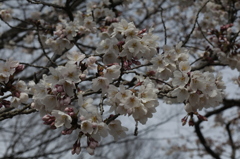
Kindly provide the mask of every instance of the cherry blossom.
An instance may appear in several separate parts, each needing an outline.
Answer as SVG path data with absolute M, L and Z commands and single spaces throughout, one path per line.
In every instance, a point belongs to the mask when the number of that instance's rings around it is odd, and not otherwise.
M 58 110 L 54 110 L 50 113 L 56 118 L 55 121 L 55 125 L 57 128 L 63 126 L 65 126 L 67 128 L 71 128 L 72 124 L 71 126 L 72 118 L 70 116 L 65 113 Z

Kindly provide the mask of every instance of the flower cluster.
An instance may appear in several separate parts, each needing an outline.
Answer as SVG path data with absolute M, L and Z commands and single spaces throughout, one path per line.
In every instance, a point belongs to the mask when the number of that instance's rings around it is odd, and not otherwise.
M 98 91 L 100 88 L 103 94 L 107 92 L 105 91 L 108 91 L 109 86 L 110 82 L 111 82 L 115 79 L 117 79 L 120 75 L 120 69 L 121 67 L 117 64 L 106 68 L 107 69 L 104 69 L 102 73 L 103 75 L 96 78 L 92 80 L 93 86 L 92 84 L 92 88 L 94 91 Z
M 168 99 L 169 101 L 174 102 L 185 103 L 185 109 L 188 113 L 193 112 L 197 112 L 197 110 L 202 110 L 202 108 L 206 108 L 213 107 L 219 105 L 223 98 L 223 90 L 225 87 L 221 76 L 214 77 L 214 74 L 209 72 L 191 71 L 191 67 L 189 63 L 188 50 L 182 47 L 180 42 L 175 48 L 166 46 L 163 48 L 164 52 L 163 54 L 152 60 L 153 66 L 156 71 L 155 76 L 164 80 L 168 80 L 171 76 L 172 80 L 172 85 L 171 90 L 169 93 L 170 96 L 175 98 Z
M 80 146 L 80 140 L 82 136 L 87 136 L 88 154 L 93 154 L 101 139 L 109 134 L 113 136 L 115 140 L 126 135 L 127 128 L 121 126 L 121 121 L 110 118 L 103 120 L 102 115 L 103 111 L 99 111 L 97 107 L 93 104 L 93 98 L 88 98 L 84 99 L 85 90 L 81 90 L 81 82 L 89 78 L 89 70 L 97 70 L 96 77 L 90 76 L 92 80 L 91 89 L 96 93 L 101 93 L 101 97 L 105 98 L 105 104 L 110 105 L 110 111 L 116 114 L 112 116 L 125 115 L 132 116 L 136 122 L 145 124 L 155 111 L 158 104 L 158 94 L 162 85 L 157 81 L 167 81 L 169 87 L 167 96 L 171 97 L 168 101 L 181 103 L 185 103 L 185 109 L 189 114 L 194 113 L 201 109 L 216 106 L 222 101 L 222 90 L 224 86 L 219 75 L 216 79 L 213 74 L 209 72 L 193 71 L 189 62 L 189 51 L 183 47 L 181 42 L 176 47 L 164 46 L 162 54 L 157 55 L 157 37 L 151 33 L 151 29 L 147 34 L 146 30 L 138 30 L 132 22 L 128 23 L 125 19 L 114 23 L 101 33 L 101 41 L 96 50 L 97 55 L 101 55 L 102 58 L 89 57 L 77 51 L 66 54 L 68 61 L 64 66 L 59 66 L 56 68 L 50 68 L 50 75 L 44 75 L 42 80 L 37 84 L 30 82 L 31 91 L 33 94 L 33 100 L 32 107 L 39 110 L 42 115 L 45 122 L 53 128 L 66 127 L 62 134 L 69 134 L 76 129 L 80 129 L 80 136 L 75 143 L 73 147 L 72 153 L 79 153 L 81 149 Z M 133 64 L 139 65 L 145 60 L 149 65 L 149 72 L 152 72 L 152 78 L 137 76 L 137 81 L 133 82 L 127 90 L 128 82 L 124 84 L 121 82 L 123 74 L 132 69 Z M 77 25 L 72 23 L 66 25 L 56 32 L 58 36 L 72 41 L 79 33 L 77 29 L 66 31 L 67 27 L 71 25 L 77 27 Z M 74 106 L 76 99 L 78 107 Z M 99 67 L 91 67 L 96 64 Z
M 181 41 L 176 47 L 165 46 L 163 47 L 164 53 L 162 54 L 157 55 L 156 57 L 152 58 L 151 63 L 152 61 L 153 66 L 148 69 L 155 71 L 155 75 L 156 77 L 164 80 L 168 80 L 169 78 L 173 76 L 173 72 L 178 69 L 180 71 L 184 74 L 180 75 L 180 72 L 175 72 L 175 76 L 182 76 L 185 77 L 187 72 L 189 72 L 191 69 L 189 62 L 188 63 L 189 57 L 188 50 L 184 48 L 181 47 L 182 45 Z M 182 81 L 183 83 L 186 82 L 185 79 L 181 79 L 184 81 Z M 176 81 L 172 82 L 175 84 Z
M 143 78 L 139 77 L 138 82 L 134 88 L 130 90 L 126 89 L 124 85 L 120 85 L 118 90 L 117 86 L 111 85 L 110 84 L 108 91 L 108 97 L 107 104 L 111 105 L 110 111 L 114 111 L 116 114 L 132 116 L 133 117 L 135 121 L 139 121 L 140 123 L 145 124 L 147 121 L 147 119 L 152 117 L 152 113 L 156 112 L 156 108 L 159 104 L 157 99 L 157 95 L 158 89 L 156 89 L 155 84 L 148 78 Z
M 73 47 L 73 43 L 72 42 L 76 40 L 82 36 L 90 33 L 94 33 L 96 30 L 96 24 L 94 21 L 91 13 L 87 14 L 83 14 L 82 12 L 77 12 L 77 14 L 75 16 L 74 21 L 69 21 L 61 17 L 59 17 L 60 23 L 56 27 L 56 29 L 53 34 L 54 34 L 54 37 L 50 37 L 46 38 L 45 43 L 47 46 L 52 48 L 54 52 L 58 54 L 62 54 L 62 51 L 66 50 L 64 49 L 69 49 Z
M 204 17 L 200 24 L 201 26 L 205 26 L 207 28 L 213 28 L 215 26 L 225 24 L 227 23 L 227 20 L 228 12 L 227 12 L 224 10 L 223 10 L 221 5 L 210 1 L 206 4 L 206 9 L 205 7 L 203 11 L 205 11 Z M 200 4 L 195 4 L 201 6 L 207 1 L 203 2 L 205 1 L 199 3 L 202 3 Z M 224 5 L 223 3 L 222 5 Z
M 176 102 L 185 104 L 185 109 L 188 113 L 193 112 L 197 112 L 197 110 L 202 110 L 202 108 L 207 108 L 216 106 L 220 104 L 223 98 L 223 90 L 225 87 L 223 82 L 221 76 L 215 77 L 213 73 L 207 72 L 195 71 L 191 71 L 191 66 L 189 62 L 188 50 L 181 47 L 181 42 L 175 47 L 171 47 L 167 46 L 163 47 L 164 52 L 151 60 L 153 64 L 152 68 L 149 70 L 155 70 L 154 76 L 159 79 L 167 80 L 171 78 L 171 87 L 169 93 L 168 93 L 171 98 L 167 98 L 168 102 Z
M 0 109 L 3 105 L 5 108 L 10 107 L 17 107 L 22 103 L 26 103 L 28 100 L 28 89 L 26 84 L 24 81 L 20 80 L 16 82 L 14 82 L 14 77 L 17 73 L 21 72 L 24 68 L 25 67 L 21 64 L 19 64 L 19 62 L 11 60 L 7 60 L 6 62 L 2 63 L 0 63 L 0 94 L 1 96 L 9 94 L 10 91 L 12 97 L 10 101 L 3 98 L 6 98 L 4 97 L 2 98 L 0 102 Z
M 142 58 L 148 60 L 149 60 L 157 53 L 157 49 L 156 49 L 158 45 L 157 42 L 158 37 L 152 34 L 152 30 L 149 31 L 149 33 L 146 33 L 146 30 L 138 30 L 135 26 L 133 22 L 128 23 L 126 20 L 122 19 L 120 22 L 114 23 L 111 24 L 106 31 L 101 34 L 102 41 L 101 42 L 96 51 L 99 54 L 103 54 L 103 63 L 106 64 L 110 64 L 115 62 L 119 63 L 119 57 L 123 58 L 125 62 L 134 62 L 134 60 Z
M 222 101 L 223 97 L 223 90 L 225 87 L 223 84 L 221 76 L 214 77 L 213 73 L 207 72 L 194 71 L 190 73 L 188 83 L 184 86 L 176 88 L 172 91 L 172 95 L 177 97 L 177 101 L 180 102 L 185 102 L 185 109 L 188 113 L 193 112 L 197 112 L 197 110 L 202 110 L 202 108 L 206 108 L 218 106 Z
M 51 126 L 51 128 L 55 128 L 66 127 L 62 134 L 71 134 L 73 130 L 80 129 L 81 136 L 85 135 L 89 139 L 87 139 L 89 147 L 87 149 L 89 154 L 93 154 L 96 147 L 101 140 L 102 137 L 106 137 L 109 133 L 116 139 L 125 135 L 126 128 L 122 126 L 120 121 L 116 120 L 110 122 L 107 120 L 103 120 L 97 108 L 93 103 L 93 98 L 88 98 L 84 100 L 83 96 L 85 91 L 79 91 L 78 84 L 80 84 L 83 79 L 84 81 L 88 73 L 88 64 L 90 67 L 95 63 L 93 57 L 86 58 L 86 56 L 79 52 L 71 52 L 66 55 L 68 62 L 63 66 L 59 66 L 55 68 L 49 68 L 50 75 L 43 75 L 43 79 L 41 79 L 39 83 L 35 84 L 33 81 L 29 82 L 30 92 L 33 96 L 32 108 L 38 109 L 43 118 L 44 123 Z M 116 65 L 112 65 L 104 70 L 104 76 L 107 80 L 111 81 L 120 74 L 119 68 L 120 66 Z M 78 147 L 80 143 L 80 138 L 79 138 L 72 153 L 76 153 L 79 151 Z M 73 101 L 77 101 L 77 106 L 73 105 L 76 103 Z M 94 88 L 96 89 L 101 83 Z
M 235 69 L 236 68 L 239 72 L 240 70 L 240 54 L 239 50 L 240 48 L 240 44 L 237 39 L 236 41 L 237 35 L 240 33 L 235 33 L 232 28 L 235 25 L 231 24 L 229 24 L 221 26 L 219 30 L 215 29 L 212 29 L 209 33 L 210 39 L 214 45 L 214 48 L 210 49 L 210 51 L 217 55 L 219 61 L 223 64 L 230 66 L 231 69 Z M 214 59 L 213 58 L 208 56 L 209 59 L 213 61 Z
M 190 50 L 182 46 L 182 41 L 173 47 L 165 44 L 161 50 L 158 44 L 159 37 L 153 34 L 153 28 L 141 30 L 132 22 L 116 18 L 120 13 L 115 5 L 131 3 L 132 0 L 121 1 L 117 0 L 103 0 L 98 3 L 92 2 L 88 4 L 85 12 L 72 12 L 68 14 L 59 15 L 55 26 L 48 24 L 47 20 L 38 20 L 41 14 L 36 12 L 31 20 L 36 28 L 30 35 L 24 35 L 23 40 L 30 45 L 37 36 L 43 53 L 45 48 L 51 48 L 55 54 L 61 55 L 62 61 L 55 61 L 57 66 L 48 68 L 47 74 L 43 74 L 41 79 L 30 81 L 27 85 L 24 81 L 15 79 L 14 75 L 24 68 L 17 62 L 10 60 L 0 64 L 0 76 L 1 96 L 7 96 L 1 98 L 0 106 L 17 108 L 21 104 L 26 104 L 39 111 L 43 121 L 53 129 L 62 129 L 62 135 L 69 135 L 75 131 L 79 133 L 72 149 L 72 154 L 80 154 L 82 138 L 86 137 L 87 152 L 91 155 L 104 137 L 110 135 L 116 140 L 125 136 L 128 129 L 118 120 L 118 116 L 130 116 L 138 123 L 145 124 L 153 116 L 159 103 L 158 99 L 162 98 L 169 103 L 184 103 L 187 114 L 182 120 L 184 126 L 190 115 L 189 126 L 194 124 L 193 118 L 194 114 L 202 121 L 208 120 L 197 112 L 205 108 L 214 107 L 220 104 L 224 98 L 223 91 L 225 87 L 221 76 L 194 66 L 202 66 L 207 61 L 209 65 L 216 61 L 240 70 L 239 44 L 235 43 L 237 34 L 231 30 L 232 24 L 223 25 L 219 31 L 212 29 L 209 34 L 213 48 L 206 51 L 202 57 L 191 64 Z M 217 25 L 226 22 L 225 17 L 229 14 L 218 5 L 210 1 L 193 2 L 185 0 L 179 8 L 183 9 L 187 6 L 200 4 L 200 8 L 198 18 L 195 23 L 201 25 L 208 23 L 206 28 L 210 28 L 212 24 Z M 10 11 L 0 10 L 0 19 L 6 20 L 11 18 Z M 55 0 L 53 4 L 67 11 L 68 5 L 59 0 Z M 112 114 L 105 117 L 103 106 L 109 106 L 109 110 Z M 100 35 L 92 40 L 84 39 L 92 33 Z M 209 17 L 219 15 L 221 20 L 214 18 L 210 26 Z M 96 44 L 96 46 L 87 46 L 84 42 Z M 205 18 L 200 24 L 196 23 L 200 18 Z M 7 98 L 9 91 L 11 98 L 8 102 Z M 182 1 L 172 0 L 170 4 Z M 206 10 L 211 10 L 206 14 L 202 15 Z M 97 45 L 95 39 L 101 39 Z M 202 30 L 202 34 L 210 30 Z M 85 44 L 79 43 L 80 38 Z M 163 15 L 162 23 L 166 20 Z M 184 45 L 190 41 L 184 41 Z M 165 33 L 168 28 L 164 27 Z M 98 106 L 95 104 L 99 101 Z
M 96 21 L 97 21 L 103 18 L 103 19 L 107 20 L 111 20 L 111 19 L 115 18 L 115 13 L 107 7 L 112 4 L 108 1 L 110 0 L 104 0 L 99 3 L 95 3 L 93 2 L 88 4 L 87 9 L 89 12 L 93 12 L 93 16 L 95 20 Z
M 76 89 L 75 84 L 81 81 L 80 78 L 81 73 L 82 75 L 81 68 L 76 65 L 77 64 L 68 63 L 64 66 L 59 66 L 56 68 L 49 68 L 51 75 L 47 76 L 48 75 L 43 75 L 43 79 L 41 79 L 39 83 L 35 84 L 32 80 L 29 84 L 31 91 L 34 100 L 32 104 L 32 107 L 40 111 L 40 114 L 45 115 L 46 113 L 50 113 L 54 110 L 63 110 L 67 107 L 68 107 L 71 101 L 71 98 L 75 97 L 74 96 L 74 91 L 72 90 Z
M 17 67 L 22 65 L 19 65 L 19 62 L 11 60 L 7 60 L 6 62 L 2 63 L 0 63 L 0 82 L 2 82 L 7 83 L 13 74 L 17 72 L 19 67 Z
M 11 104 L 11 106 L 16 107 L 18 107 L 21 103 L 25 103 L 26 104 L 29 98 L 28 93 L 28 89 L 27 85 L 24 81 L 20 80 L 21 81 L 17 81 L 14 85 L 13 83 L 11 90 L 12 94 L 11 102 L 10 100 Z

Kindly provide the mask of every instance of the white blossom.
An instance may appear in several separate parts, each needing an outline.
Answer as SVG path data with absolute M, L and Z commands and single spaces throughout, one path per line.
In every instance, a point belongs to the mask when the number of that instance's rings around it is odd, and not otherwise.
M 105 93 L 109 85 L 109 80 L 105 77 L 99 77 L 92 80 L 93 85 L 92 86 L 93 91 L 98 91 L 100 88 L 104 94 Z
M 173 73 L 173 77 L 174 75 L 172 82 L 173 86 L 178 86 L 183 87 L 188 83 L 189 79 L 188 75 L 185 73 L 181 72 L 177 70 L 178 71 L 174 71 Z
M 120 75 L 120 70 L 121 66 L 117 65 L 113 65 L 109 67 L 104 70 L 104 77 L 106 77 L 111 83 L 112 79 L 117 79 Z
M 114 28 L 114 33 L 111 35 L 114 36 L 119 33 L 123 35 L 125 35 L 125 34 L 128 30 L 135 29 L 135 24 L 134 26 L 133 22 L 128 23 L 125 19 L 122 19 L 119 23 L 115 23 L 113 24 Z
M 67 114 L 61 111 L 57 110 L 53 110 L 51 113 L 56 119 L 55 118 L 55 123 L 54 125 L 58 128 L 64 126 L 67 128 L 71 128 L 72 127 L 71 122 L 72 122 L 72 118 Z
M 68 54 L 66 55 L 69 60 L 75 62 L 79 62 L 83 60 L 86 56 L 83 54 L 79 52 L 75 51 L 74 51 L 70 53 L 66 53 Z
M 125 127 L 121 126 L 121 122 L 118 120 L 115 120 L 111 121 L 108 125 L 109 129 L 109 133 L 113 136 L 115 141 L 116 141 L 120 138 L 124 138 L 126 135 L 126 131 L 129 130 Z
M 90 135 L 93 131 L 92 122 L 89 121 L 89 120 L 85 120 L 81 122 L 81 131 L 86 134 L 89 133 Z

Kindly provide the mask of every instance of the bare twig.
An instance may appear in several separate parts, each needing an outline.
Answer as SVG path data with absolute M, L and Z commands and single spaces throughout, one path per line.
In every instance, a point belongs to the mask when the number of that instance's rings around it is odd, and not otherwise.
M 199 15 L 200 13 L 210 0 L 206 1 L 208 2 L 205 2 L 203 6 L 201 7 L 197 13 L 194 24 L 191 31 L 190 32 L 187 36 L 185 40 L 182 45 L 182 47 L 184 47 L 190 38 L 194 30 L 197 23 L 197 21 L 199 17 Z

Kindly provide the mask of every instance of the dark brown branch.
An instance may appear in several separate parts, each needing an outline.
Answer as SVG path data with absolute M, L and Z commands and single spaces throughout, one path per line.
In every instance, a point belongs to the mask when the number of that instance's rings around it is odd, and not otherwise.
M 25 114 L 29 114 L 37 111 L 35 109 L 31 109 L 30 106 L 31 105 L 27 105 L 25 106 L 21 109 L 10 111 L 5 112 L 0 114 L 0 121 L 10 118 L 11 118 L 17 115 Z
M 201 143 L 205 149 L 213 158 L 217 159 L 221 159 L 219 155 L 220 154 L 218 154 L 212 150 L 212 149 L 208 143 L 207 142 L 201 131 L 200 124 L 200 122 L 197 122 L 195 125 L 195 131 Z
M 226 128 L 228 135 L 230 144 L 232 151 L 231 155 L 231 159 L 235 159 L 236 152 L 236 148 L 233 140 L 231 131 L 230 126 L 232 121 L 231 121 L 226 124 Z
M 190 70 L 193 71 L 200 70 L 206 68 L 204 67 L 215 66 L 227 66 L 227 65 L 219 63 L 220 62 L 216 62 L 214 63 L 207 63 L 201 66 L 198 67 L 194 67 Z
M 201 143 L 204 147 L 207 152 L 214 158 L 216 159 L 220 159 L 221 158 L 220 155 L 215 152 L 214 151 L 207 142 L 203 134 L 202 133 L 200 126 L 200 125 L 202 121 L 199 120 L 199 121 L 195 123 L 195 131 Z M 210 112 L 206 113 L 205 117 L 209 117 L 213 115 L 217 114 L 223 111 L 231 108 L 236 106 L 239 107 L 240 107 L 240 100 L 228 99 L 224 99 L 223 102 L 223 106 Z
M 112 115 L 104 121 L 107 125 L 112 121 L 114 120 L 119 116 L 121 115 L 119 114 L 115 114 L 117 115 Z

